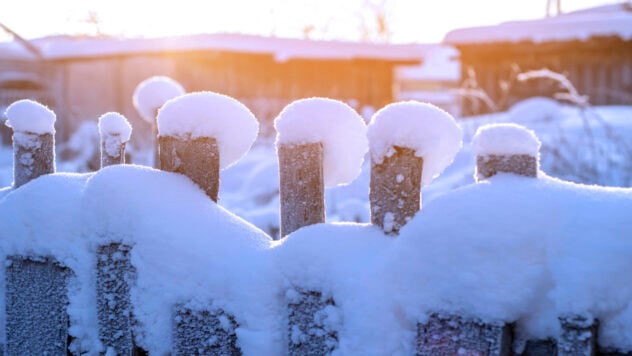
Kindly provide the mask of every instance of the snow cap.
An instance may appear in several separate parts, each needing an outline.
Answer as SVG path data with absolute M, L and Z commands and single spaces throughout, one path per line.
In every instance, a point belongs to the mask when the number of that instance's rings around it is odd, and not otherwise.
M 384 158 L 394 153 L 393 146 L 405 147 L 415 150 L 416 156 L 423 157 L 422 185 L 428 185 L 450 164 L 461 147 L 463 134 L 461 129 L 457 124 L 452 116 L 443 110 L 431 104 L 412 101 L 407 101 L 390 104 L 376 112 L 368 126 L 367 135 L 369 139 L 371 156 L 372 160 L 378 164 L 382 162 Z
M 102 137 L 107 136 L 119 136 L 122 143 L 123 142 L 128 142 L 131 136 L 132 128 L 130 124 L 126 118 L 122 115 L 116 112 L 109 112 L 102 115 L 98 120 L 99 132 Z
M 5 114 L 7 118 L 5 124 L 13 129 L 14 132 L 26 132 L 40 135 L 49 133 L 54 135 L 55 131 L 54 125 L 56 120 L 56 114 L 45 106 L 33 100 L 24 99 L 12 103 L 6 110 Z
M 220 169 L 226 168 L 248 152 L 258 135 L 259 123 L 251 111 L 239 101 L 231 97 L 213 92 L 197 92 L 183 95 L 166 102 L 159 112 L 157 120 L 159 136 L 168 136 L 183 139 L 191 139 L 207 137 L 216 139 L 220 155 Z
M 511 123 L 504 124 L 492 124 L 479 127 L 472 140 L 472 147 L 476 156 L 497 155 L 515 155 L 526 154 L 534 157 L 538 157 L 541 144 L 534 132 L 523 126 Z
M 315 98 L 300 99 L 286 106 L 275 120 L 274 125 L 277 132 L 276 143 L 277 150 L 280 145 L 304 144 L 322 142 L 324 151 L 323 160 L 324 186 L 329 187 L 351 183 L 359 175 L 367 148 L 366 127 L 364 121 L 357 112 L 348 105 L 340 101 L 331 99 L 313 97 Z
M 185 92 L 184 88 L 176 81 L 166 76 L 153 76 L 138 84 L 133 95 L 133 104 L 144 120 L 148 122 L 153 122 L 155 119 L 155 111 L 163 106 L 165 102 L 171 99 L 184 94 Z

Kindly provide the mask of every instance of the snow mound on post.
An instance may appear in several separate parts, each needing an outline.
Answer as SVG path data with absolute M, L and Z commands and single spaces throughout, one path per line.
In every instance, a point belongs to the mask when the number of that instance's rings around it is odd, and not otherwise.
M 99 132 L 101 136 L 120 136 L 121 142 L 128 142 L 131 136 L 132 128 L 130 124 L 126 118 L 122 115 L 118 113 L 114 112 L 108 112 L 100 117 L 98 121 L 99 128 Z
M 462 145 L 463 133 L 451 115 L 439 108 L 430 104 L 412 101 L 389 104 L 377 112 L 369 123 L 367 135 L 370 142 L 370 149 L 372 160 L 377 163 L 381 163 L 384 158 L 394 154 L 393 146 L 405 147 L 415 150 L 417 156 L 423 157 L 422 185 L 427 185 L 451 163 Z
M 232 97 L 212 92 L 198 92 L 184 95 L 170 100 L 163 106 L 158 115 L 158 130 L 160 136 L 168 136 L 183 139 L 192 139 L 204 137 L 216 138 L 220 155 L 220 169 L 226 168 L 243 156 L 248 151 L 258 135 L 259 123 L 251 111 L 244 105 Z
M 281 145 L 303 144 L 321 142 L 324 150 L 323 164 L 324 174 L 324 183 L 326 187 L 331 187 L 350 183 L 359 175 L 367 148 L 366 127 L 363 120 L 356 111 L 346 104 L 340 101 L 326 98 L 309 98 L 295 101 L 287 106 L 283 110 L 275 120 L 274 125 L 277 132 L 276 143 L 277 148 Z
M 184 94 L 185 92 L 184 88 L 174 80 L 165 76 L 155 76 L 147 79 L 142 82 L 137 86 L 133 95 L 133 104 L 145 121 L 152 122 L 155 120 L 155 111 L 160 108 L 169 100 Z
M 5 114 L 8 119 L 7 119 L 5 124 L 10 127 L 16 132 L 26 132 L 40 135 L 49 133 L 54 135 L 55 131 L 54 126 L 56 119 L 55 113 L 45 106 L 35 101 L 24 99 L 15 102 L 8 107 Z
M 477 131 L 472 140 L 472 148 L 476 156 L 499 155 L 518 155 L 525 154 L 534 157 L 538 157 L 541 143 L 534 132 L 521 125 L 513 124 L 493 124 L 480 127 Z

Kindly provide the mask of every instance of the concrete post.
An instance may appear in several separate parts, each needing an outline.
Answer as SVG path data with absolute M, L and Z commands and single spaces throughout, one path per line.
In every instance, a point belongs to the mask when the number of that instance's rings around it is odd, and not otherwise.
M 219 157 L 219 150 L 215 138 L 203 137 L 195 139 L 185 140 L 168 136 L 159 136 L 160 167 L 162 170 L 184 174 L 204 190 L 207 195 L 214 201 L 218 201 L 219 184 L 220 180 Z
M 384 158 L 382 163 L 371 162 L 370 188 L 369 192 L 371 220 L 372 224 L 381 227 L 385 233 L 395 235 L 399 234 L 399 229 L 407 223 L 421 208 L 421 178 L 423 166 L 423 158 L 416 156 L 414 150 L 402 147 L 394 147 L 394 153 L 390 156 Z
M 300 145 L 283 145 L 278 147 L 280 190 L 280 217 L 281 221 L 280 234 L 283 237 L 304 226 L 325 222 L 324 180 L 323 175 L 323 147 L 321 143 L 311 143 Z

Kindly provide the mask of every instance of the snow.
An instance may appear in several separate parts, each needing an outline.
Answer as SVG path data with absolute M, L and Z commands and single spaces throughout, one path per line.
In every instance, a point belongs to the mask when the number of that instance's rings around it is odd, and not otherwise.
M 54 125 L 56 118 L 55 113 L 45 106 L 35 101 L 27 99 L 23 99 L 12 103 L 6 110 L 5 114 L 7 118 L 5 124 L 10 127 L 16 132 L 30 133 L 40 135 L 49 133 L 54 135 L 55 131 Z
M 479 127 L 472 140 L 472 147 L 475 155 L 483 157 L 490 155 L 527 155 L 538 158 L 541 143 L 533 131 L 523 126 L 511 123 L 505 124 L 492 124 Z
M 177 81 L 165 76 L 154 76 L 142 81 L 136 88 L 133 95 L 133 102 L 134 106 L 142 117 L 148 122 L 153 123 L 156 118 L 156 111 L 162 107 L 164 103 L 171 99 L 184 94 L 185 90 Z
M 120 154 L 120 148 L 121 144 L 128 142 L 131 136 L 132 128 L 127 119 L 121 114 L 114 112 L 109 112 L 99 117 L 98 122 L 99 131 L 101 138 L 105 143 L 105 148 L 108 155 L 115 157 Z
M 246 154 L 257 137 L 259 128 L 259 122 L 248 108 L 232 97 L 212 92 L 197 92 L 183 95 L 168 101 L 159 112 L 157 120 L 159 136 L 168 136 L 185 140 L 206 137 L 215 138 L 219 147 L 220 157 L 220 169 L 226 168 Z
M 326 187 L 348 184 L 354 180 L 360 173 L 365 154 L 368 148 L 365 123 L 361 116 L 350 106 L 340 101 L 326 98 L 315 98 L 297 100 L 285 107 L 273 123 L 277 133 L 275 144 L 277 148 L 282 145 L 299 145 L 309 143 L 322 142 L 324 150 L 323 164 L 324 174 L 324 183 Z
M 535 43 L 578 40 L 584 41 L 594 37 L 604 37 L 615 36 L 625 41 L 632 39 L 632 12 L 627 3 L 621 3 L 602 6 L 584 10 L 572 12 L 552 17 L 528 21 L 514 21 L 492 26 L 459 29 L 449 32 L 444 39 L 444 43 L 456 45 L 471 43 L 482 43 L 531 41 Z
M 413 101 L 408 101 L 388 105 L 375 113 L 368 126 L 367 135 L 370 142 L 370 151 L 372 160 L 377 163 L 381 163 L 384 158 L 393 154 L 393 146 L 405 147 L 415 150 L 416 155 L 423 158 L 422 185 L 428 185 L 453 161 L 454 157 L 461 147 L 462 143 L 462 132 L 452 116 L 435 105 Z

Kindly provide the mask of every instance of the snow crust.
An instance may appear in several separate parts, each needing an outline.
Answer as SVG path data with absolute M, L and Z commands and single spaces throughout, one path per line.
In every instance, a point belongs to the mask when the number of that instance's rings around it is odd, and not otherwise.
M 121 144 L 128 142 L 131 139 L 132 127 L 126 118 L 121 114 L 114 112 L 110 112 L 99 117 L 98 122 L 99 131 L 101 139 L 105 141 L 105 148 L 108 155 L 115 157 L 119 155 L 119 151 Z
M 39 135 L 48 133 L 53 134 L 56 132 L 54 126 L 56 119 L 55 113 L 45 106 L 35 101 L 27 99 L 23 99 L 12 103 L 6 110 L 5 114 L 7 118 L 5 124 L 10 127 L 16 132 L 31 133 Z
M 462 131 L 452 116 L 443 110 L 431 104 L 412 101 L 405 101 L 388 105 L 375 113 L 368 126 L 367 134 L 370 144 L 370 151 L 372 160 L 377 163 L 381 163 L 385 157 L 392 155 L 394 151 L 393 146 L 405 147 L 415 150 L 417 156 L 423 157 L 422 185 L 428 185 L 451 163 L 462 145 Z
M 249 109 L 239 101 L 231 97 L 213 92 L 197 92 L 183 95 L 168 101 L 158 113 L 158 130 L 160 136 L 169 136 L 184 139 L 193 139 L 203 137 L 211 137 L 216 139 L 220 154 L 220 169 L 226 168 L 248 152 L 258 135 L 259 125 L 258 121 Z
M 286 106 L 275 120 L 274 124 L 277 134 L 275 143 L 277 148 L 282 145 L 299 145 L 309 143 L 322 142 L 324 150 L 323 164 L 324 172 L 324 183 L 327 188 L 350 183 L 359 175 L 365 154 L 368 149 L 368 142 L 366 136 L 366 127 L 363 119 L 355 110 L 345 103 L 332 99 L 314 97 L 295 101 Z
M 165 76 L 155 76 L 147 79 L 138 84 L 133 95 L 133 105 L 145 121 L 152 123 L 156 120 L 156 110 L 160 109 L 168 100 L 184 94 L 185 90 L 177 81 Z
M 472 140 L 472 148 L 476 156 L 499 155 L 518 155 L 522 154 L 529 155 L 533 157 L 539 157 L 539 151 L 541 143 L 533 131 L 521 125 L 509 123 L 503 124 L 493 124 L 481 126 L 477 131 Z

